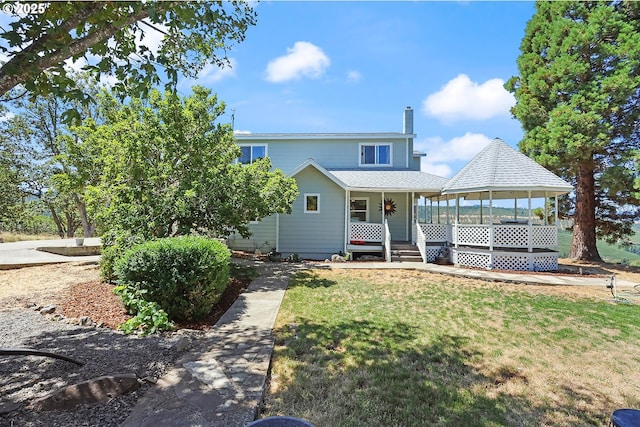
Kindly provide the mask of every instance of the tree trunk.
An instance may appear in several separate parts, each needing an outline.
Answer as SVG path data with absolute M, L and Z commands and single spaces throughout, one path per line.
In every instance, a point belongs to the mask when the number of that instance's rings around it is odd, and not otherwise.
M 595 261 L 602 261 L 597 249 L 596 242 L 595 196 L 594 162 L 590 161 L 581 163 L 578 170 L 576 192 L 576 202 L 574 218 L 573 237 L 569 257 L 574 260 Z
M 50 203 L 46 203 L 46 204 L 49 208 L 52 215 L 52 217 L 55 223 L 58 230 L 58 233 L 61 239 L 64 239 L 65 235 L 65 232 L 64 227 L 61 220 L 56 211 L 54 206 Z
M 80 200 L 79 196 L 76 194 L 74 194 L 74 199 L 76 203 L 79 213 L 83 230 L 84 236 L 88 238 L 94 236 L 95 232 L 95 225 L 89 220 L 86 209 L 86 206 L 84 202 Z

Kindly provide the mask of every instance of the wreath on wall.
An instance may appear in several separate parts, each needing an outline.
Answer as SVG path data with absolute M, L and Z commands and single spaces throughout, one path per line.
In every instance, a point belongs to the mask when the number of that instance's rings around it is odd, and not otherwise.
M 382 211 L 384 208 L 384 216 L 390 216 L 396 213 L 396 205 L 394 201 L 390 198 L 386 199 L 384 199 L 384 204 L 381 204 L 379 211 Z

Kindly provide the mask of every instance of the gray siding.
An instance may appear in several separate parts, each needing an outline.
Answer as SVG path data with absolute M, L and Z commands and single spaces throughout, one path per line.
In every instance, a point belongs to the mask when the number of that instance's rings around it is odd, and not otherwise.
M 296 253 L 305 258 L 314 259 L 324 259 L 344 249 L 345 198 L 345 192 L 313 167 L 308 167 L 295 176 L 300 194 L 293 204 L 291 215 L 280 215 L 280 251 L 286 256 L 292 253 Z M 320 213 L 304 213 L 304 193 L 320 194 Z
M 360 143 L 381 144 L 389 143 L 392 147 L 392 167 L 399 168 L 413 167 L 412 161 L 407 162 L 407 155 L 411 159 L 413 153 L 411 139 L 408 145 L 406 138 L 398 138 L 385 140 L 360 138 L 356 139 L 315 139 L 293 140 L 265 140 L 261 141 L 245 138 L 238 141 L 239 144 L 258 143 L 264 143 L 268 145 L 268 154 L 274 168 L 279 168 L 287 174 L 308 159 L 312 158 L 324 167 L 329 169 L 334 168 L 359 168 L 360 150 Z M 365 168 L 377 169 L 375 166 L 361 166 Z
M 259 250 L 263 253 L 268 252 L 271 248 L 276 247 L 276 216 L 272 215 L 263 219 L 262 221 L 249 224 L 250 229 L 252 234 L 249 238 L 245 239 L 237 233 L 232 234 L 227 241 L 228 246 L 232 249 L 252 252 Z

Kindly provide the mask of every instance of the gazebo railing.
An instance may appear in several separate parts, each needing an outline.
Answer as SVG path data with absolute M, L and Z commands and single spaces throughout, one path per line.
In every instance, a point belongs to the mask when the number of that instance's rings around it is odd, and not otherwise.
M 547 226 L 520 224 L 481 224 L 470 225 L 464 224 L 458 224 L 453 226 L 452 232 L 453 236 L 453 244 L 468 246 L 491 248 L 495 247 L 525 249 L 529 248 L 534 249 L 552 248 L 558 246 L 557 233 L 557 228 L 554 226 Z

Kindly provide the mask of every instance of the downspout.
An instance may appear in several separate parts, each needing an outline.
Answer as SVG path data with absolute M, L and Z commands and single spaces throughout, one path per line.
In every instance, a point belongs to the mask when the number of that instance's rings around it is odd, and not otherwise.
M 277 252 L 279 252 L 279 222 L 280 216 L 279 218 L 279 213 L 276 213 L 276 236 L 275 247 Z
M 347 253 L 348 245 L 350 234 L 350 225 L 349 221 L 350 211 L 350 193 L 348 187 L 345 191 L 345 226 L 344 251 L 345 255 Z

